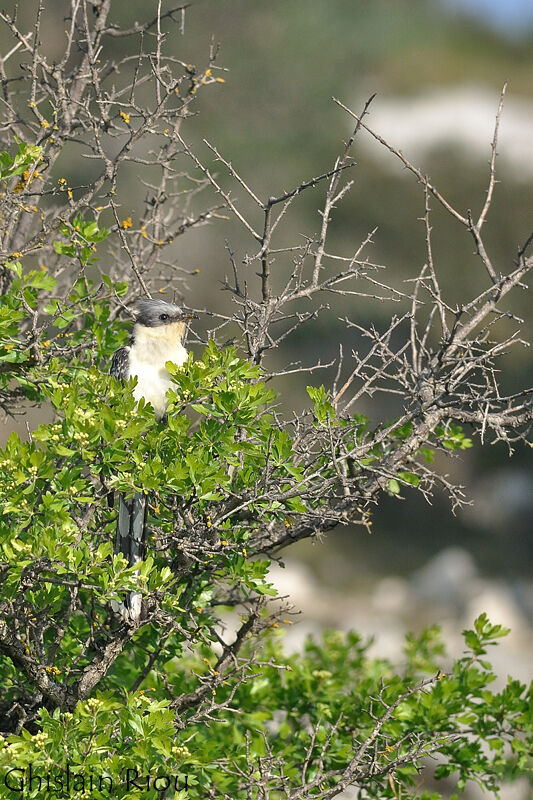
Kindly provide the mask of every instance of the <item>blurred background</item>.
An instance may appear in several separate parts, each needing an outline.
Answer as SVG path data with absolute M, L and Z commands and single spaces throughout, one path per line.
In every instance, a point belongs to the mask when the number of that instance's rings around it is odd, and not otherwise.
M 479 211 L 484 201 L 495 116 L 504 81 L 509 81 L 500 130 L 497 191 L 487 225 L 487 238 L 496 263 L 506 270 L 533 229 L 533 5 L 526 0 L 275 0 L 266 3 L 240 0 L 222 3 L 204 0 L 187 11 L 184 47 L 191 58 L 213 37 L 221 46 L 218 64 L 228 69 L 222 89 L 202 98 L 201 112 L 188 128 L 188 138 L 202 154 L 201 137 L 210 140 L 261 196 L 278 193 L 328 169 L 351 130 L 351 122 L 332 101 L 333 95 L 357 112 L 375 91 L 367 123 L 413 161 L 461 211 Z M 533 656 L 533 479 L 531 450 L 518 449 L 511 461 L 504 446 L 481 446 L 478 439 L 474 448 L 442 467 L 464 485 L 473 504 L 453 515 L 446 497 L 436 495 L 431 506 L 414 492 L 402 501 L 386 498 L 375 515 L 372 536 L 355 529 L 337 530 L 320 543 L 302 542 L 284 554 L 285 568 L 274 571 L 278 587 L 293 598 L 302 615 L 292 634 L 296 647 L 306 633 L 324 626 L 353 627 L 376 638 L 375 652 L 398 657 L 403 632 L 440 621 L 453 652 L 461 652 L 460 633 L 482 610 L 514 631 L 497 658 L 502 680 L 508 672 L 530 679 Z M 355 143 L 355 185 L 334 215 L 336 241 L 355 246 L 377 225 L 370 258 L 387 265 L 399 281 L 413 276 L 425 259 L 422 194 L 413 176 L 363 132 Z M 433 215 L 435 260 L 447 292 L 474 290 L 479 274 L 471 274 L 472 241 L 436 208 Z M 205 272 L 229 272 L 220 243 L 225 237 L 242 254 L 230 228 L 220 225 L 195 232 L 178 256 L 201 272 L 189 293 L 201 303 L 221 305 L 221 293 L 201 280 Z M 310 362 L 309 351 L 321 345 L 324 359 L 335 357 L 339 323 L 325 314 L 307 339 L 293 342 L 291 356 Z M 293 211 L 292 225 L 302 233 L 315 224 L 320 193 L 307 192 Z M 509 384 L 533 375 L 531 352 L 518 347 L 507 362 Z M 391 310 L 354 299 L 350 317 L 361 315 L 363 324 Z M 517 299 L 529 337 L 533 332 L 531 293 Z M 331 373 L 312 376 L 315 383 L 331 379 Z
M 183 135 L 205 162 L 215 164 L 202 139 L 211 141 L 262 197 L 277 194 L 330 169 L 351 131 L 351 121 L 331 99 L 335 96 L 356 112 L 376 92 L 367 123 L 410 158 L 463 214 L 468 209 L 479 213 L 485 199 L 491 138 L 502 85 L 508 80 L 498 151 L 498 184 L 487 226 L 487 239 L 494 262 L 505 272 L 533 229 L 533 4 L 526 0 L 250 0 L 194 0 L 186 13 L 184 34 L 167 42 L 167 50 L 186 62 L 204 64 L 211 44 L 220 44 L 217 64 L 225 69 L 225 83 L 201 94 L 196 117 L 188 121 Z M 402 500 L 386 498 L 374 516 L 373 535 L 347 528 L 330 534 L 325 541 L 300 543 L 284 554 L 285 567 L 274 570 L 274 580 L 302 612 L 300 624 L 294 626 L 290 646 L 297 646 L 304 634 L 328 626 L 354 628 L 376 638 L 375 651 L 398 658 L 403 633 L 439 621 L 455 655 L 460 651 L 460 631 L 485 609 L 493 621 L 511 626 L 514 632 L 496 657 L 500 676 L 530 677 L 533 654 L 533 481 L 532 450 L 518 449 L 511 461 L 504 446 L 481 446 L 477 439 L 473 449 L 442 465 L 466 490 L 472 504 L 453 516 L 447 498 L 436 495 L 431 506 L 413 491 Z M 355 185 L 334 216 L 335 243 L 351 252 L 376 226 L 370 257 L 388 266 L 395 285 L 415 275 L 425 260 L 423 194 L 412 175 L 363 131 L 355 142 Z M 219 282 L 230 270 L 226 239 L 240 264 L 250 246 L 231 221 L 220 220 L 192 231 L 177 241 L 174 258 L 188 277 L 184 291 L 187 304 L 221 310 L 230 307 Z M 476 290 L 481 276 L 471 270 L 472 240 L 436 208 L 433 219 L 435 262 L 449 296 Z M 337 356 L 339 337 L 348 336 L 335 315 L 324 314 L 305 335 L 288 342 L 279 364 L 299 359 L 308 364 L 319 354 L 326 361 Z M 321 189 L 306 192 L 293 208 L 290 234 L 295 237 L 317 228 Z M 507 386 L 533 384 L 532 353 L 518 346 L 506 362 Z M 156 0 L 130 0 L 114 9 L 114 19 L 129 23 L 157 10 Z M 364 324 L 388 320 L 391 308 L 354 300 L 348 312 Z M 124 216 L 133 215 L 143 202 L 133 177 L 123 196 Z M 518 311 L 524 318 L 525 339 L 533 336 L 530 292 L 517 298 Z M 285 405 L 301 403 L 307 378 L 281 383 L 275 388 L 294 391 Z M 62 21 L 48 26 L 49 46 L 61 54 Z M 72 155 L 64 174 L 82 173 L 84 166 Z M 30 29 L 36 3 L 20 6 Z M 312 383 L 332 381 L 332 370 L 313 376 Z M 387 413 L 374 402 L 373 418 Z

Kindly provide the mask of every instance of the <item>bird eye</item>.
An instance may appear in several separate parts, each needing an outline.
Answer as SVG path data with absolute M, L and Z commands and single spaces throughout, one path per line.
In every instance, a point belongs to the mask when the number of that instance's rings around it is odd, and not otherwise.
M 162 313 L 159 318 L 161 321 L 165 321 L 169 319 L 169 315 L 165 313 Z

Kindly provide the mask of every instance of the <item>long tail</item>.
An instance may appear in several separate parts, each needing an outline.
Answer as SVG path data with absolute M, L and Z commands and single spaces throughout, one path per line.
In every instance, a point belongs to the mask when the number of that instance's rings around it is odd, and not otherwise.
M 144 559 L 146 546 L 146 531 L 147 499 L 144 494 L 136 493 L 133 497 L 127 500 L 119 494 L 119 508 L 114 552 L 123 554 L 129 565 L 133 566 Z M 123 603 L 112 601 L 112 607 L 114 611 L 121 614 L 126 621 L 137 621 L 141 617 L 142 595 L 137 592 L 131 592 L 125 599 Z

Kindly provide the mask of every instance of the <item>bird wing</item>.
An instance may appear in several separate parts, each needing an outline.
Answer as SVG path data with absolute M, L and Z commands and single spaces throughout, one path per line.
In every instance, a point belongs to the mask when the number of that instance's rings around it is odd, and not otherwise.
M 126 345 L 118 349 L 113 356 L 110 371 L 111 376 L 119 380 L 128 380 L 129 376 L 129 357 L 130 347 Z

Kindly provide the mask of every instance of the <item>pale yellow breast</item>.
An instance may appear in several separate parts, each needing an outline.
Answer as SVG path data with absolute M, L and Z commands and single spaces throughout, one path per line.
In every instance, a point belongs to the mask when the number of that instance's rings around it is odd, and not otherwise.
M 185 327 L 183 323 L 179 322 L 173 324 L 150 328 L 136 326 L 134 332 L 135 341 L 129 355 L 130 377 L 137 376 L 137 384 L 134 391 L 134 395 L 137 400 L 142 397 L 152 405 L 158 419 L 164 415 L 168 404 L 166 393 L 172 384 L 171 377 L 165 367 L 165 363 L 171 361 L 179 367 L 187 361 L 187 352 L 182 343 Z

